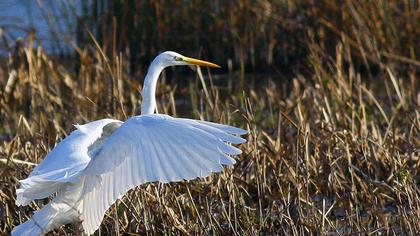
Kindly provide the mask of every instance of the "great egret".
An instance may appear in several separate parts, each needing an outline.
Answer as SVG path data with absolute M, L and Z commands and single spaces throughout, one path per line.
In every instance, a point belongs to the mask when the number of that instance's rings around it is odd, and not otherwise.
M 76 130 L 58 144 L 32 172 L 27 179 L 20 181 L 20 187 L 17 191 L 16 205 L 28 205 L 32 200 L 45 198 L 57 193 L 51 202 L 35 212 L 31 219 L 13 229 L 12 235 L 42 235 L 61 225 L 81 220 L 84 231 L 88 234 L 94 233 L 99 227 L 105 212 L 113 203 L 130 189 L 143 183 L 157 181 L 165 183 L 209 176 L 213 172 L 221 172 L 224 165 L 233 165 L 235 161 L 232 156 L 240 154 L 241 150 L 230 145 L 243 143 L 247 141 L 239 136 L 248 133 L 245 130 L 225 125 L 192 119 L 176 118 L 162 114 L 154 114 L 156 109 L 155 90 L 160 73 L 165 67 L 180 65 L 195 65 L 211 67 L 219 67 L 218 65 L 208 62 L 183 56 L 175 52 L 168 51 L 160 54 L 152 61 L 146 76 L 142 93 L 141 115 L 132 117 L 125 122 L 112 119 L 104 119 L 76 126 Z

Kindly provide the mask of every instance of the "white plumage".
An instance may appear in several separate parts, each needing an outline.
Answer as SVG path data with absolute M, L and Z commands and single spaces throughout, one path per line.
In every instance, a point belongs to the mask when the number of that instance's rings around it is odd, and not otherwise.
M 143 183 L 158 181 L 164 183 L 185 180 L 208 176 L 212 173 L 222 171 L 224 165 L 233 165 L 235 161 L 232 156 L 240 154 L 241 150 L 230 145 L 244 143 L 246 140 L 238 136 L 248 133 L 244 130 L 225 125 L 191 119 L 175 118 L 161 114 L 154 114 L 156 101 L 154 97 L 158 76 L 165 67 L 172 65 L 187 65 L 191 64 L 215 67 L 215 64 L 186 57 L 173 52 L 166 52 L 161 54 L 152 62 L 145 80 L 143 92 L 142 115 L 132 117 L 125 122 L 111 119 L 99 120 L 80 126 L 54 148 L 34 170 L 27 179 L 21 181 L 21 185 L 17 192 L 16 205 L 28 205 L 32 200 L 45 198 L 54 193 L 58 194 L 51 202 L 35 213 L 32 219 L 18 226 L 12 231 L 12 235 L 41 235 L 63 224 L 81 220 L 84 231 L 88 234 L 94 233 L 100 225 L 105 212 L 113 203 L 130 189 Z

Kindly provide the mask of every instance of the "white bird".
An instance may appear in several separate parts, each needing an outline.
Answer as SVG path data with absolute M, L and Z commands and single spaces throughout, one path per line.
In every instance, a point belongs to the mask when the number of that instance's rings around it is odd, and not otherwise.
M 48 197 L 53 194 L 57 194 L 51 202 L 35 212 L 31 219 L 13 229 L 12 235 L 42 235 L 61 225 L 81 220 L 85 233 L 92 234 L 98 229 L 106 211 L 114 202 L 129 190 L 144 183 L 158 181 L 163 183 L 186 180 L 208 176 L 213 172 L 221 172 L 224 165 L 232 165 L 236 162 L 232 157 L 241 153 L 241 150 L 230 145 L 243 143 L 247 141 L 239 136 L 246 134 L 246 130 L 220 124 L 197 120 L 173 117 L 162 114 L 155 114 L 156 106 L 155 94 L 157 82 L 161 72 L 165 67 L 180 65 L 195 65 L 211 67 L 220 67 L 216 64 L 183 56 L 175 52 L 167 51 L 157 56 L 151 64 L 145 78 L 142 94 L 141 115 L 132 117 L 125 122 L 112 119 L 104 119 L 76 126 L 76 130 L 58 144 L 32 172 L 29 177 L 21 181 L 17 194 L 16 204 L 19 206 L 28 205 L 31 201 Z

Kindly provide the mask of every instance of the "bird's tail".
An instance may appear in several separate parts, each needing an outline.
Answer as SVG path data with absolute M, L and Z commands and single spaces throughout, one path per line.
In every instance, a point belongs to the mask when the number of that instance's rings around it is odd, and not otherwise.
M 32 236 L 41 235 L 43 234 L 43 230 L 32 220 L 31 220 L 26 221 L 26 222 L 15 227 L 11 233 L 12 236 Z
M 59 193 L 51 202 L 35 212 L 31 219 L 20 225 L 14 228 L 10 235 L 14 236 L 26 235 L 31 236 L 42 235 L 62 225 L 74 222 L 78 220 L 80 215 L 79 211 L 80 205 L 80 192 L 82 185 L 80 183 L 73 185 L 69 186 L 66 190 Z

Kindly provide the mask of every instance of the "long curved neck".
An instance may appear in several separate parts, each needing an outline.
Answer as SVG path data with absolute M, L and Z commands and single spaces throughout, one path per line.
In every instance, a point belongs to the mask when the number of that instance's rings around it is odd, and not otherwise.
M 157 83 L 159 76 L 161 72 L 164 68 L 159 61 L 155 59 L 151 64 L 146 75 L 144 82 L 142 93 L 141 115 L 152 114 L 155 112 L 156 106 L 156 100 L 155 95 Z

